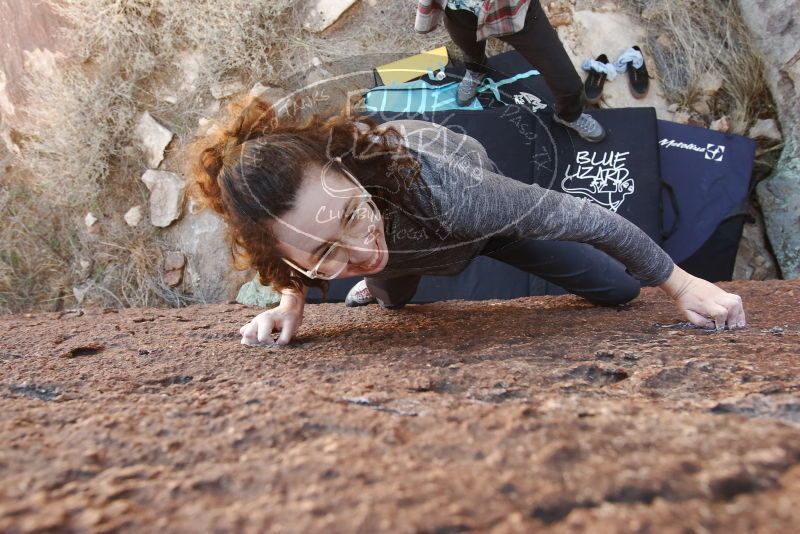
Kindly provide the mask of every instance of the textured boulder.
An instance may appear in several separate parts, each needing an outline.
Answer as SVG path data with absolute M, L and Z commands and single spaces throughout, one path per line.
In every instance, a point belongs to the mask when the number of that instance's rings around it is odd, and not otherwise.
M 244 284 L 240 289 L 236 298 L 236 302 L 247 305 L 255 306 L 263 308 L 273 307 L 280 303 L 280 294 L 270 287 L 262 285 L 256 277 L 254 279 Z
M 84 223 L 86 227 L 92 227 L 99 219 L 91 212 L 87 212 L 84 218 Z
M 181 214 L 184 199 L 185 183 L 182 177 L 169 171 L 147 170 L 141 178 L 150 192 L 150 217 L 152 225 L 160 227 L 166 227 L 179 218 Z
M 326 29 L 339 19 L 343 13 L 356 3 L 356 0 L 317 0 L 307 11 L 307 15 L 303 27 L 308 30 L 314 32 L 320 32 Z
M 222 99 L 240 92 L 243 91 L 244 87 L 243 83 L 237 79 L 228 79 L 212 85 L 210 88 L 212 95 L 215 99 Z
M 185 255 L 179 251 L 168 251 L 165 255 L 163 268 L 164 270 L 163 278 L 164 283 L 171 287 L 179 286 L 183 278 L 185 263 Z
M 0 317 L 2 488 L 0 495 L 0 532 L 194 532 L 198 530 L 219 532 L 564 533 L 791 533 L 800 525 L 800 340 L 800 280 L 725 284 L 743 297 L 750 324 L 745 330 L 714 333 L 684 328 L 672 304 L 656 289 L 648 288 L 631 305 L 618 309 L 594 307 L 575 297 L 541 297 L 509 301 L 437 303 L 392 311 L 373 306 L 309 305 L 296 341 L 285 348 L 241 346 L 238 329 L 263 309 L 231 303 L 174 309 L 83 310 L 86 315 L 47 313 Z
M 792 151 L 796 150 L 792 145 L 797 142 L 793 138 L 787 145 L 776 170 L 770 178 L 759 183 L 757 190 L 759 199 L 763 212 L 768 235 L 784 278 L 793 279 L 800 277 L 800 154 L 792 155 Z
M 157 169 L 164 157 L 164 151 L 171 141 L 174 134 L 155 120 L 148 112 L 141 113 L 141 115 L 135 127 L 134 132 L 147 159 L 147 166 L 153 169 Z
M 0 69 L 0 117 L 6 116 L 10 117 L 16 114 L 15 107 L 8 94 L 7 89 L 7 78 L 4 71 Z
M 748 136 L 755 139 L 763 138 L 774 141 L 782 141 L 782 135 L 774 119 L 758 119 L 748 132 Z
M 141 221 L 143 217 L 142 210 L 141 206 L 137 205 L 132 207 L 124 214 L 123 218 L 127 225 L 133 227 L 137 226 Z
M 745 223 L 736 258 L 733 274 L 733 280 L 766 280 L 779 278 L 778 268 L 773 256 L 768 251 L 764 224 L 762 215 L 753 208 L 749 213 L 753 218 L 752 222 Z
M 202 302 L 223 302 L 235 298 L 242 284 L 253 277 L 253 273 L 248 270 L 241 271 L 234 268 L 231 261 L 230 247 L 226 239 L 226 226 L 223 220 L 210 209 L 203 209 L 196 213 L 189 212 L 175 227 L 169 236 L 175 247 L 183 251 L 187 255 L 186 277 L 189 283 L 188 289 L 195 298 Z
M 772 177 L 758 185 L 758 195 L 764 214 L 768 237 L 771 242 L 784 278 L 800 278 L 800 222 L 797 217 L 800 212 L 800 26 L 797 15 L 800 11 L 800 0 L 738 0 L 743 17 L 754 37 L 755 42 L 765 59 L 767 79 L 777 106 L 786 144 L 780 161 Z

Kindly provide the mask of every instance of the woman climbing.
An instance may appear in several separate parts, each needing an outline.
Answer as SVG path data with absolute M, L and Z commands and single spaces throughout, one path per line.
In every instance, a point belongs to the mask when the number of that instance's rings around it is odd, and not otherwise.
M 234 118 L 217 133 L 196 143 L 191 160 L 199 197 L 227 221 L 235 257 L 259 272 L 261 283 L 270 284 L 282 294 L 279 306 L 259 314 L 240 329 L 243 344 L 288 344 L 302 323 L 307 288 L 324 286 L 329 279 L 357 276 L 365 278 L 357 287 L 368 301 L 377 301 L 383 308 L 401 308 L 412 298 L 422 275 L 458 274 L 477 255 L 487 255 L 537 275 L 599 305 L 619 305 L 637 297 L 641 284 L 660 287 L 691 322 L 702 327 L 735 328 L 746 325 L 741 298 L 683 271 L 640 229 L 621 217 L 589 201 L 523 183 L 497 173 L 479 142 L 440 125 L 418 121 L 392 121 L 379 126 L 369 119 L 335 116 L 326 119 L 316 116 L 303 123 L 277 118 L 269 103 L 257 98 L 231 106 Z

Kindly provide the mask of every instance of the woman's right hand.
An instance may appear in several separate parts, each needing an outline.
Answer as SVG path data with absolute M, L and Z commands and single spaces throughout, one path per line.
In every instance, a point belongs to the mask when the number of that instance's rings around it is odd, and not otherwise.
M 718 330 L 726 328 L 732 329 L 746 327 L 746 320 L 742 300 L 738 295 L 727 292 L 715 285 L 702 279 L 690 275 L 676 265 L 672 274 L 660 287 L 673 299 L 679 309 L 693 324 L 705 328 L 714 328 Z
M 279 306 L 261 313 L 255 317 L 249 322 L 241 327 L 239 331 L 242 336 L 241 344 L 250 345 L 260 345 L 271 346 L 275 344 L 284 345 L 289 343 L 302 323 L 305 300 L 305 295 L 297 293 L 283 293 Z M 278 338 L 274 340 L 272 332 L 279 332 Z

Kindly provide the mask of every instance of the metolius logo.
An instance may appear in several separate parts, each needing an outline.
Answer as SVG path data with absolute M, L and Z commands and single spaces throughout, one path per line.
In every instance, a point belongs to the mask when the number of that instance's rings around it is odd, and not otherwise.
M 677 148 L 696 152 L 704 154 L 704 159 L 722 163 L 726 147 L 723 145 L 718 145 L 709 143 L 705 148 L 692 143 L 686 143 L 670 139 L 663 138 L 659 143 L 662 148 Z
M 725 146 L 712 144 L 708 143 L 705 154 L 705 159 L 710 160 L 717 162 L 721 162 L 723 159 L 725 150 Z
M 660 141 L 660 145 L 665 148 L 678 148 L 700 152 L 705 152 L 706 148 L 694 144 L 686 143 L 681 142 L 665 138 Z

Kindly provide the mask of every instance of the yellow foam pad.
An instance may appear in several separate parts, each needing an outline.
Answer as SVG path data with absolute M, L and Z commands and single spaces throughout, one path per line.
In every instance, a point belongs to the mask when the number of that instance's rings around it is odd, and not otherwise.
M 397 83 L 403 83 L 432 71 L 443 69 L 447 64 L 449 60 L 446 47 L 441 47 L 377 67 L 376 70 L 384 84 L 388 86 Z

